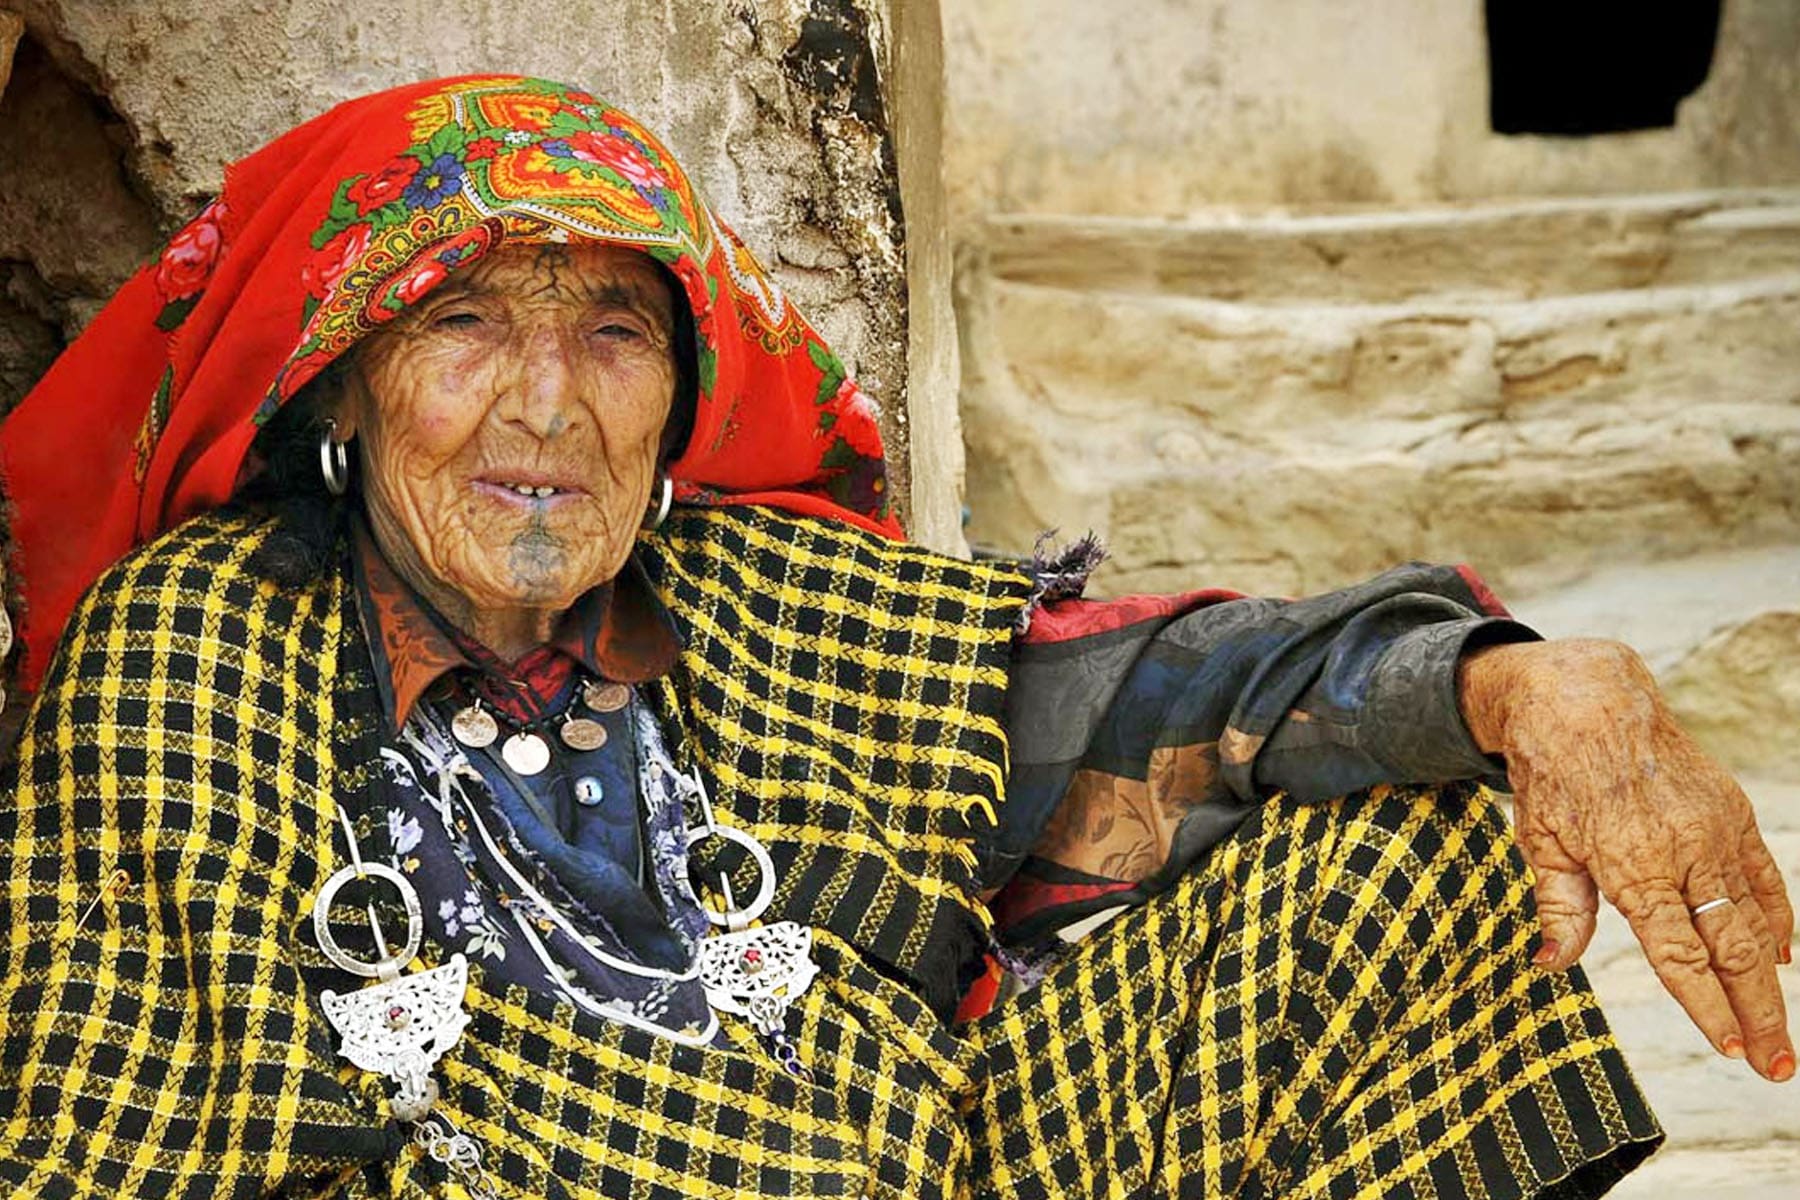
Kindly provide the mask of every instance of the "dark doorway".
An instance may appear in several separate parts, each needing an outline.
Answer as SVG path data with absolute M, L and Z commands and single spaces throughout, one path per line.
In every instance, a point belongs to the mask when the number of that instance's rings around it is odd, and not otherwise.
M 1577 136 L 1673 126 L 1678 103 L 1705 81 L 1713 59 L 1722 0 L 1486 0 L 1491 90 L 1491 125 L 1497 133 Z

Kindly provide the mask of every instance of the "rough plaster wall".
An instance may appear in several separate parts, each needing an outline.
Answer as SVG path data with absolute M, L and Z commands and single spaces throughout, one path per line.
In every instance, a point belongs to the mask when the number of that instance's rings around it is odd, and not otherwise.
M 1488 128 L 1485 30 L 1478 0 L 1134 0 L 1128 5 L 1096 5 L 1074 0 L 945 0 L 950 187 L 957 220 L 994 212 L 1170 216 L 1213 204 L 1405 203 L 1518 195 L 1583 194 L 1800 182 L 1800 6 L 1789 0 L 1727 0 L 1714 65 L 1707 82 L 1682 105 L 1676 128 L 1600 139 L 1499 136 Z
M 20 215 L 56 210 L 57 223 L 30 229 L 50 244 L 1 244 L 0 348 L 11 366 L 0 387 L 17 392 L 16 376 L 34 375 L 50 336 L 63 334 L 155 244 L 152 224 L 165 231 L 218 186 L 222 165 L 340 100 L 419 78 L 489 70 L 518 70 L 582 83 L 634 113 L 666 139 L 716 206 L 763 258 L 883 407 L 897 497 L 908 497 L 905 255 L 898 180 L 885 91 L 892 46 L 885 0 L 509 0 L 401 0 L 391 3 L 224 0 L 0 0 L 24 16 L 32 42 L 46 49 L 65 78 L 41 78 L 26 94 L 16 79 L 1 102 L 12 110 L 55 103 L 89 110 L 75 125 L 81 145 L 46 156 L 35 143 L 1 144 L 0 239 L 21 228 Z

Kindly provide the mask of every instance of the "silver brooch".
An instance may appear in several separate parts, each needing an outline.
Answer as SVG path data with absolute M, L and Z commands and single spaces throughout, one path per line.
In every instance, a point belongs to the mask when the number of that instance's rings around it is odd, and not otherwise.
M 467 961 L 460 952 L 438 967 L 404 976 L 400 973 L 416 956 L 423 938 L 422 906 L 416 889 L 400 872 L 384 864 L 363 862 L 348 819 L 340 809 L 354 862 L 331 875 L 320 890 L 312 911 L 316 940 L 327 959 L 345 972 L 378 981 L 351 993 L 322 992 L 321 1003 L 327 1018 L 340 1037 L 340 1054 L 356 1066 L 383 1075 L 398 1085 L 389 1102 L 392 1115 L 400 1121 L 420 1121 L 430 1112 L 439 1092 L 431 1071 L 439 1059 L 457 1041 L 470 1020 L 463 1006 L 467 984 Z M 407 915 L 407 938 L 398 951 L 391 951 L 370 903 L 367 916 L 380 958 L 367 962 L 348 953 L 337 943 L 329 925 L 330 905 L 344 884 L 358 878 L 377 878 L 390 883 L 398 890 Z
M 754 926 L 773 900 L 776 873 L 769 851 L 750 833 L 716 821 L 697 768 L 691 777 L 701 803 L 703 824 L 688 831 L 688 871 L 693 870 L 692 846 L 713 835 L 735 843 L 748 852 L 759 868 L 758 892 L 747 906 L 738 909 L 728 876 L 721 874 L 720 890 L 726 907 L 717 911 L 701 905 L 709 922 L 720 930 L 699 943 L 697 959 L 700 977 L 710 1005 L 716 1010 L 746 1017 L 772 1044 L 783 1066 L 796 1076 L 808 1075 L 785 1031 L 786 1011 L 817 977 L 818 966 L 811 958 L 812 929 L 790 920 Z

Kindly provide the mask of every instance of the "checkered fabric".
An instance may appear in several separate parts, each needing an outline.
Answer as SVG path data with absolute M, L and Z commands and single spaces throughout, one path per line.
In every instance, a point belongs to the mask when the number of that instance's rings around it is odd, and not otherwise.
M 986 615 L 936 635 L 899 716 L 924 753 L 883 776 L 870 749 L 893 729 L 856 700 L 887 688 L 874 665 L 923 612 L 1016 610 L 1011 580 L 765 515 L 721 512 L 672 528 L 658 566 L 693 640 L 679 707 L 691 753 L 715 774 L 721 807 L 771 841 L 816 892 L 785 888 L 782 906 L 813 921 L 820 976 L 790 1014 L 789 1031 L 814 1079 L 790 1078 L 743 1023 L 726 1020 L 727 1045 L 689 1048 L 573 1010 L 546 994 L 471 976 L 471 1026 L 439 1066 L 442 1113 L 479 1141 L 495 1192 L 508 1200 L 587 1197 L 1305 1194 L 1589 1195 L 1637 1158 L 1657 1135 L 1578 976 L 1542 977 L 1529 969 L 1529 898 L 1523 868 L 1484 797 L 1391 794 L 1313 807 L 1272 804 L 1176 889 L 1115 921 L 1042 984 L 972 1026 L 949 1027 L 883 948 L 894 912 L 980 923 L 956 887 L 965 797 L 997 797 L 1004 742 L 980 717 L 988 700 Z M 384 1082 L 337 1060 L 315 993 L 356 983 L 324 964 L 308 928 L 312 893 L 343 857 L 333 802 L 355 804 L 365 854 L 385 849 L 362 790 L 375 785 L 375 689 L 342 574 L 295 594 L 257 581 L 243 566 L 261 535 L 244 517 L 210 516 L 129 557 L 99 582 L 74 619 L 0 800 L 0 862 L 8 924 L 0 956 L 0 1191 L 25 1197 L 460 1197 L 467 1194 L 385 1117 Z M 845 562 L 910 573 L 883 596 L 828 584 L 809 602 L 808 568 Z M 872 872 L 867 921 L 836 910 Z M 785 749 L 771 730 L 790 721 L 813 739 Z M 857 806 L 813 800 L 836 788 L 863 788 Z M 87 912 L 115 868 L 127 882 Z M 815 709 L 804 708 L 806 671 L 821 680 Z M 754 671 L 782 671 L 793 683 L 752 683 Z M 894 803 L 892 822 L 850 818 Z M 715 738 L 694 722 L 736 722 Z
M 251 1193 L 246 1181 L 280 1177 L 292 1168 L 380 1153 L 386 1138 L 351 1102 L 335 1077 L 330 1030 L 299 977 L 293 938 L 331 854 L 334 704 L 346 589 L 335 579 L 300 595 L 257 582 L 242 566 L 255 544 L 243 522 L 210 516 L 136 552 L 109 571 L 79 606 L 23 734 L 17 762 L 0 781 L 0 852 L 5 854 L 6 935 L 0 966 L 0 1178 L 13 1195 L 219 1196 Z
M 1529 966 L 1536 935 L 1528 873 L 1490 794 L 1467 784 L 1437 791 L 1384 788 L 1323 804 L 1270 803 L 1174 888 L 1092 935 L 1037 988 L 990 1014 L 971 1030 L 988 1074 L 971 1124 L 977 1194 L 1020 1198 L 1126 1196 L 1390 1198 L 1596 1197 L 1649 1154 L 1661 1139 L 1580 971 L 1550 975 Z
M 1005 739 L 1002 717 L 1013 631 L 1033 581 L 1013 566 L 962 562 L 837 525 L 753 508 L 686 510 L 643 546 L 646 567 L 687 639 L 679 667 L 661 688 L 661 708 L 681 732 L 682 754 L 703 766 L 721 812 L 770 848 L 780 880 L 773 914 L 832 930 L 905 975 L 940 1016 L 953 1012 L 968 969 L 988 943 L 988 910 L 969 898 L 976 892 L 973 832 L 992 829 L 1004 789 Z M 755 885 L 754 868 L 735 875 L 737 893 Z

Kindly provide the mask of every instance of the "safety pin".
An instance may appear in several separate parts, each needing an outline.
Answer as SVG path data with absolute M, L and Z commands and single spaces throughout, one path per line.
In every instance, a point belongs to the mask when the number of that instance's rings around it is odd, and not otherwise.
M 123 867 L 117 867 L 108 877 L 97 894 L 82 913 L 74 928 L 74 932 L 79 933 L 83 928 L 89 916 L 102 901 L 110 897 L 116 897 L 130 881 L 129 873 Z

